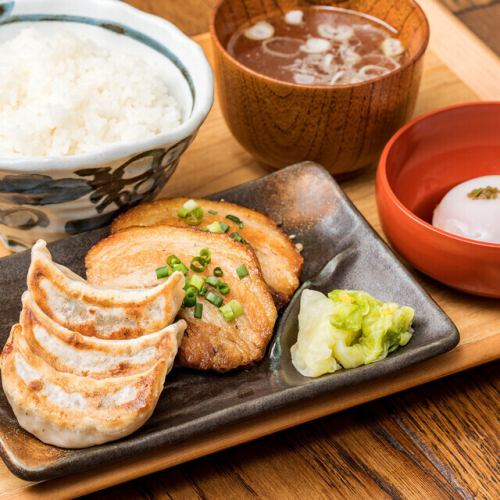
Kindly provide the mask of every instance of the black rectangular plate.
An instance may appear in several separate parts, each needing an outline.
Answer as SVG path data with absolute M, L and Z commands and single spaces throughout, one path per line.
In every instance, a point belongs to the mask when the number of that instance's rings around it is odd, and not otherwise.
M 297 373 L 291 363 L 289 348 L 296 341 L 297 329 L 298 293 L 282 315 L 272 343 L 264 360 L 251 369 L 223 375 L 202 373 L 176 367 L 168 377 L 164 392 L 152 417 L 140 430 L 120 441 L 80 450 L 63 450 L 42 443 L 19 427 L 2 390 L 0 394 L 0 452 L 9 469 L 21 478 L 29 480 L 44 480 L 84 470 L 222 428 L 228 424 L 285 406 L 290 403 L 332 393 L 338 388 L 352 385 L 384 375 L 452 349 L 459 341 L 457 328 L 414 279 L 354 207 L 327 171 L 314 163 L 301 163 L 209 197 L 234 202 L 268 214 L 289 234 L 296 234 L 295 241 L 303 244 L 304 267 L 302 282 L 312 281 L 311 287 L 327 292 L 334 288 L 363 289 L 383 300 L 393 300 L 413 307 L 416 312 L 414 324 L 415 334 L 410 343 L 379 362 L 351 370 L 340 371 L 317 379 L 308 379 Z M 0 260 L 0 346 L 6 341 L 11 325 L 18 321 L 30 258 L 29 251 Z M 55 242 L 49 246 L 55 260 L 84 275 L 84 257 L 89 248 L 108 233 L 106 228 Z

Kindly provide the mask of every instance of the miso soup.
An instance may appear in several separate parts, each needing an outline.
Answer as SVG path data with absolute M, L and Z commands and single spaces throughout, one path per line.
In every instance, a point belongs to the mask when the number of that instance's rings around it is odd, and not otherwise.
M 237 30 L 228 41 L 227 50 L 236 59 L 247 67 L 261 74 L 286 82 L 311 85 L 337 85 L 358 83 L 388 74 L 401 66 L 407 56 L 405 48 L 397 36 L 396 30 L 379 19 L 354 11 L 333 7 L 320 6 L 285 12 L 278 12 L 266 18 L 259 18 Z

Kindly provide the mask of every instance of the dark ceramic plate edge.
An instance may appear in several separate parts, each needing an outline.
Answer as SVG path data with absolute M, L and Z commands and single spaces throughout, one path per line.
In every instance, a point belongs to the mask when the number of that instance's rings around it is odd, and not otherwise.
M 260 397 L 257 401 L 253 400 L 241 403 L 186 422 L 185 426 L 200 427 L 200 431 L 192 430 L 182 432 L 183 425 L 176 426 L 183 439 L 173 439 L 161 435 L 161 431 L 155 431 L 156 440 L 153 446 L 149 441 L 149 433 L 138 436 L 127 446 L 127 456 L 122 459 L 130 458 L 135 453 L 142 454 L 162 446 L 179 443 L 191 438 L 205 434 L 241 420 L 258 417 L 267 412 L 293 404 L 300 400 L 308 401 L 326 393 L 326 389 L 334 390 L 345 385 L 346 378 L 352 386 L 384 376 L 453 349 L 459 343 L 459 334 L 457 328 L 442 309 L 413 277 L 400 260 L 369 224 L 326 170 L 319 165 L 309 162 L 288 167 L 288 169 L 299 168 L 306 165 L 310 168 L 319 170 L 323 176 L 334 182 L 338 196 L 343 198 L 348 208 L 359 221 L 383 246 L 385 252 L 390 254 L 399 269 L 417 291 L 431 301 L 449 327 L 438 340 L 421 346 L 413 351 L 402 352 L 396 357 L 388 357 L 381 362 L 351 370 L 336 372 L 334 378 L 327 376 L 317 379 L 306 385 L 291 387 L 280 391 L 280 399 L 273 393 Z M 32 468 L 16 461 L 1 444 L 0 451 L 3 459 L 10 471 L 17 476 L 28 481 L 43 481 L 96 467 L 95 458 L 100 457 L 99 447 L 87 449 L 87 456 L 80 457 L 65 458 L 42 468 Z M 259 178 L 206 197 L 216 199 L 222 198 L 236 188 L 245 188 L 250 189 L 263 178 Z M 119 464 L 122 452 L 121 448 L 115 447 L 108 450 L 106 462 Z M 106 228 L 90 232 L 103 238 L 107 233 Z M 49 248 L 68 241 L 67 239 L 51 243 Z M 270 174 L 266 177 L 280 175 L 282 170 Z M 125 439 L 112 444 L 123 445 Z M 75 235 L 68 239 L 78 239 L 80 235 Z M 194 425 L 199 421 L 203 426 Z

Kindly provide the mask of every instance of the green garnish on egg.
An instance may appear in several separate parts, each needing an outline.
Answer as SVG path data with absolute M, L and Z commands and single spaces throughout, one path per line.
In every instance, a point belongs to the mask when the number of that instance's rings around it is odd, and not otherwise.
M 487 187 L 477 188 L 469 192 L 467 196 L 472 199 L 480 199 L 484 200 L 497 199 L 498 195 L 500 195 L 500 189 L 496 187 L 488 186 Z

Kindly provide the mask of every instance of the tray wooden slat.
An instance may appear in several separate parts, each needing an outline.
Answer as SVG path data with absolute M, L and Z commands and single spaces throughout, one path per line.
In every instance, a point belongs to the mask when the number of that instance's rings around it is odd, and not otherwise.
M 461 334 L 461 342 L 455 350 L 410 368 L 398 374 L 350 389 L 339 391 L 329 397 L 316 400 L 308 405 L 302 404 L 266 415 L 229 428 L 222 432 L 192 440 L 123 462 L 73 476 L 38 484 L 24 482 L 11 474 L 4 465 L 0 463 L 0 498 L 64 498 L 82 495 L 260 437 L 283 429 L 433 380 L 496 359 L 500 358 L 500 301 L 477 298 L 453 291 L 422 276 L 416 276 L 457 325 Z M 204 195 L 267 174 L 266 170 L 255 162 L 230 135 L 216 103 L 210 115 L 162 196 L 183 195 Z M 418 114 L 449 104 L 477 100 L 480 94 L 484 95 L 484 83 L 474 90 L 463 82 L 435 53 L 440 48 L 431 42 L 431 51 L 427 54 L 423 81 L 416 112 Z M 344 189 L 371 224 L 381 232 L 375 205 L 372 169 L 343 184 Z M 202 35 L 196 38 L 210 56 L 209 35 Z

